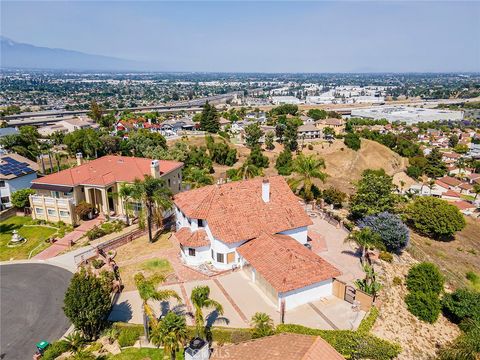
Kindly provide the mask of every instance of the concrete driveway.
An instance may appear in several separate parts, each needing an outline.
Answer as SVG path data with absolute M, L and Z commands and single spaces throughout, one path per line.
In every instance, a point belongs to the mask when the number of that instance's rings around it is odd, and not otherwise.
M 62 310 L 64 295 L 72 276 L 70 272 L 61 268 L 45 264 L 9 264 L 0 266 L 0 300 L 1 306 L 0 315 L 0 324 L 1 332 L 0 337 L 1 359 L 31 359 L 35 349 L 35 343 L 41 340 L 52 342 L 61 338 L 71 325 Z

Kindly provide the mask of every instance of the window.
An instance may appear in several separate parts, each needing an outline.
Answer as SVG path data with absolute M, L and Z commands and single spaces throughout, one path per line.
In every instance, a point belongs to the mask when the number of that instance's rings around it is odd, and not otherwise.
M 224 263 L 224 254 L 221 253 L 217 253 L 217 262 L 222 263 Z
M 48 215 L 53 216 L 57 216 L 57 213 L 55 209 L 48 208 L 47 211 Z
M 198 219 L 198 227 L 204 227 L 204 221 L 202 219 Z
M 39 207 L 35 208 L 36 215 L 37 214 L 43 214 L 44 212 L 43 208 L 37 208 Z
M 1 197 L 0 200 L 1 203 L 4 204 L 9 203 L 10 201 L 10 200 L 9 196 L 4 196 L 6 197 Z
M 213 248 L 211 251 L 211 256 L 213 261 L 215 259 L 214 254 Z
M 170 188 L 171 184 L 171 179 L 168 179 L 168 185 Z
M 60 210 L 60 217 L 62 217 L 66 218 L 70 216 L 69 212 L 68 211 L 64 211 Z
M 65 192 L 62 194 L 66 197 L 68 197 L 72 196 L 72 193 L 71 192 Z
M 60 193 L 57 191 L 51 191 L 51 196 L 55 198 L 60 198 Z
M 196 256 L 196 252 L 195 249 L 191 248 L 189 248 L 189 256 L 194 256 L 192 257 Z
M 3 181 L 0 181 L 0 187 L 3 187 L 1 188 L 5 187 L 5 181 L 1 180 Z

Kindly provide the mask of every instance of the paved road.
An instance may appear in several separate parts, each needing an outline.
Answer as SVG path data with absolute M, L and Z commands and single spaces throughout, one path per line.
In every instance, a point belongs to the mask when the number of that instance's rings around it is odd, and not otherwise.
M 0 316 L 0 359 L 13 360 L 31 359 L 35 348 L 35 343 L 40 340 L 54 341 L 60 337 L 66 332 L 70 325 L 62 310 L 64 294 L 73 274 L 61 268 L 45 264 L 11 264 L 0 266 L 0 301 L 1 307 Z

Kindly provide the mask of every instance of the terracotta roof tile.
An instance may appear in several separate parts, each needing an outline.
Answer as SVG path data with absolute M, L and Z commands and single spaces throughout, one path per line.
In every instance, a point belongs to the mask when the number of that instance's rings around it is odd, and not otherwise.
M 265 203 L 262 199 L 262 178 L 227 183 L 222 185 L 213 185 L 177 194 L 174 198 L 175 205 L 185 214 L 191 218 L 207 220 L 210 229 L 214 237 L 220 239 L 224 242 L 231 243 L 252 239 L 256 237 L 262 232 L 273 234 L 287 230 L 310 225 L 312 222 L 285 181 L 281 176 L 269 177 L 270 189 L 270 201 Z
M 206 246 L 211 245 L 207 235 L 206 231 L 203 229 L 199 229 L 193 232 L 187 227 L 183 227 L 174 234 L 179 243 L 184 246 L 193 248 Z
M 325 341 L 319 337 L 300 334 L 284 333 L 235 344 L 226 345 L 218 348 L 212 355 L 211 360 L 219 360 L 221 359 L 228 360 L 265 359 L 272 360 L 342 360 L 345 358 Z
M 32 181 L 34 183 L 65 185 L 73 186 L 80 185 L 97 185 L 102 186 L 110 184 L 114 182 L 132 182 L 136 179 L 143 179 L 144 175 L 149 175 L 151 172 L 150 167 L 152 159 L 130 157 L 109 155 L 85 163 L 81 165 L 42 177 Z M 161 176 L 182 166 L 181 162 L 163 160 L 159 160 Z
M 279 292 L 286 292 L 307 286 L 339 276 L 341 273 L 338 269 L 291 237 L 286 235 L 270 235 L 263 232 L 259 237 L 240 246 L 237 250 L 239 254 L 243 257 Z
M 443 177 L 438 179 L 438 181 L 442 182 L 450 186 L 457 186 L 462 183 L 461 182 L 461 181 L 455 178 L 449 176 L 445 176 Z

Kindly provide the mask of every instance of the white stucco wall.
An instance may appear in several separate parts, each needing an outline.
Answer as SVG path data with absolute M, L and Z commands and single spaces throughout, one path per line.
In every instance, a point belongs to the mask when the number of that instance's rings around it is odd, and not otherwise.
M 0 196 L 3 197 L 7 197 L 7 196 L 11 199 L 12 194 L 17 191 L 22 189 L 31 188 L 31 181 L 37 178 L 37 173 L 32 173 L 9 180 L 5 180 L 5 187 L 0 188 Z M 7 207 L 11 207 L 11 202 L 2 204 Z
M 195 256 L 190 256 L 189 253 L 189 247 L 184 247 L 184 251 L 181 251 L 181 255 L 187 265 L 197 266 L 198 265 L 203 264 L 210 261 L 210 246 L 206 246 L 204 247 L 195 248 L 196 253 Z
M 284 293 L 279 293 L 278 305 L 280 310 L 282 298 L 285 300 L 285 309 L 289 310 L 309 302 L 315 301 L 327 296 L 333 295 L 333 283 L 331 279 L 325 281 L 313 284 L 309 286 L 299 289 Z
M 305 227 L 301 227 L 285 231 L 279 233 L 282 234 L 287 235 L 293 238 L 302 244 L 303 244 L 307 243 L 307 233 L 308 231 L 306 225 Z

